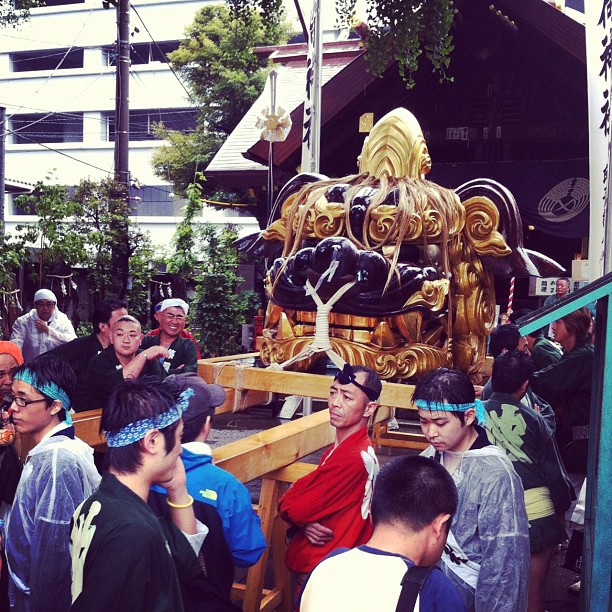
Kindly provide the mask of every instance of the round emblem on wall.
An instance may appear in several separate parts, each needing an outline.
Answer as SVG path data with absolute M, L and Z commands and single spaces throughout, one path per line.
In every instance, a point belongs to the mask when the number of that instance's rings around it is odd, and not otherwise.
M 562 181 L 552 188 L 540 201 L 538 205 L 538 214 L 548 221 L 557 223 L 567 221 L 579 215 L 589 205 L 589 183 L 588 179 L 576 177 Z

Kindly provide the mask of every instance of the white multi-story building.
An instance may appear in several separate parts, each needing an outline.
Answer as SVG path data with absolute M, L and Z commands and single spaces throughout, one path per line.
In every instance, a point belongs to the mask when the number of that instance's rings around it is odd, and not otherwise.
M 0 32 L 0 106 L 5 106 L 7 115 L 6 179 L 34 183 L 51 175 L 54 182 L 74 186 L 83 178 L 99 179 L 114 175 L 115 42 L 117 37 L 116 12 L 113 6 L 105 11 L 102 0 L 46 0 L 47 6 L 33 9 L 30 20 L 15 29 L 5 29 Z M 192 22 L 196 12 L 212 0 L 137 0 L 131 5 L 130 132 L 130 169 L 132 180 L 142 187 L 132 193 L 136 217 L 142 228 L 150 231 L 154 244 L 168 244 L 180 215 L 181 202 L 173 197 L 171 184 L 154 175 L 151 164 L 152 151 L 163 143 L 152 134 L 152 123 L 161 121 L 169 128 L 187 128 L 195 125 L 197 113 L 179 79 L 169 68 L 164 54 L 177 48 L 186 26 Z M 232 223 L 242 226 L 243 234 L 258 230 L 257 222 L 249 214 L 241 215 L 231 209 L 220 211 L 205 206 L 202 219 L 216 223 Z M 6 229 L 9 233 L 15 225 L 33 219 L 15 207 L 13 195 L 7 195 L 5 206 Z

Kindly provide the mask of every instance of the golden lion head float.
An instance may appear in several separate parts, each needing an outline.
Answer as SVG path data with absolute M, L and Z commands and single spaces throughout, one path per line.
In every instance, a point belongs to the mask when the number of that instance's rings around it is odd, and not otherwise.
M 271 261 L 265 281 L 268 300 L 260 358 L 267 364 L 278 364 L 294 370 L 309 371 L 318 360 L 334 354 L 350 364 L 362 363 L 376 370 L 384 380 L 412 380 L 437 367 L 456 367 L 471 374 L 480 370 L 485 356 L 487 338 L 493 327 L 496 312 L 493 276 L 556 275 L 563 271 L 553 260 L 522 248 L 522 225 L 515 200 L 508 190 L 492 180 L 477 179 L 451 191 L 425 179 L 432 165 L 419 124 L 409 111 L 399 108 L 380 119 L 365 141 L 359 160 L 359 174 L 333 180 L 321 175 L 301 174 L 289 181 L 280 192 L 274 208 L 281 213 L 248 247 Z

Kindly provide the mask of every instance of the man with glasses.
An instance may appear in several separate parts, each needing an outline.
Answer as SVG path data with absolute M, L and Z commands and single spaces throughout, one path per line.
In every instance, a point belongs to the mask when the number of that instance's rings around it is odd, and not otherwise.
M 12 609 L 18 611 L 27 610 L 64 611 L 69 609 L 71 600 L 71 562 L 69 549 L 70 521 L 76 507 L 96 489 L 100 480 L 93 461 L 93 449 L 76 437 L 69 412 L 76 379 L 71 367 L 51 355 L 44 355 L 18 368 L 13 378 L 10 411 L 16 431 L 21 434 L 29 434 L 36 444 L 27 457 L 6 528 L 6 554 L 10 578 L 9 593 Z
M 352 548 L 367 542 L 372 534 L 370 504 L 374 483 L 379 467 L 367 430 L 368 420 L 376 410 L 382 387 L 378 374 L 365 366 L 347 364 L 342 371 L 338 371 L 331 386 L 328 401 L 331 425 L 335 428 L 335 442 L 324 454 L 317 469 L 296 481 L 280 500 L 279 508 L 282 518 L 291 524 L 287 534 L 292 538 L 285 559 L 288 569 L 295 573 L 298 586 L 302 584 L 310 571 L 333 550 L 340 547 Z
M 13 325 L 10 340 L 19 346 L 22 351 L 24 359 L 27 362 L 57 346 L 68 342 L 76 338 L 76 334 L 69 318 L 62 312 L 57 309 L 57 300 L 55 294 L 47 289 L 39 289 L 34 295 L 34 308 L 28 313 L 18 318 Z
M 160 326 L 160 333 L 155 336 L 145 336 L 142 343 L 142 349 L 146 349 L 153 346 L 162 346 L 168 350 L 168 355 L 159 361 L 167 374 L 177 374 L 197 371 L 197 351 L 195 343 L 181 336 L 186 324 L 189 307 L 184 300 L 177 298 L 163 300 L 157 316 Z

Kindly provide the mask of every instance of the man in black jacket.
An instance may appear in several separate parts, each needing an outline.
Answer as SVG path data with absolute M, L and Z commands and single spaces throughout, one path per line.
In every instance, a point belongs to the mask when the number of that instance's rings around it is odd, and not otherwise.
M 79 337 L 48 352 L 61 359 L 72 367 L 77 377 L 77 388 L 74 396 L 73 409 L 78 412 L 92 408 L 87 403 L 87 387 L 85 379 L 90 360 L 111 344 L 111 327 L 113 322 L 122 316 L 128 314 L 127 305 L 125 301 L 115 298 L 110 298 L 101 302 L 92 313 L 91 320 L 93 327 L 92 333 L 87 336 Z

